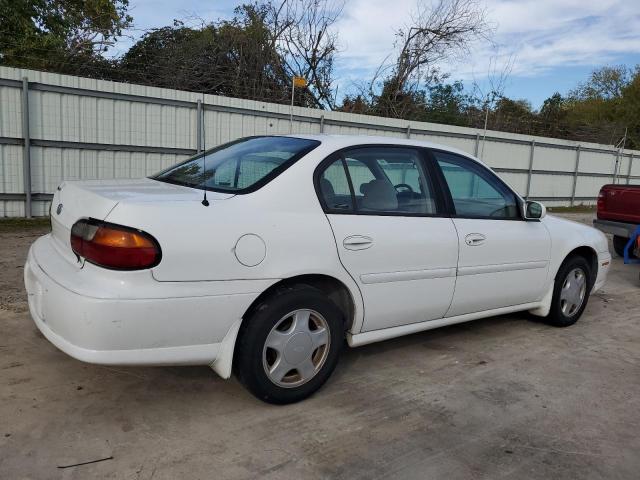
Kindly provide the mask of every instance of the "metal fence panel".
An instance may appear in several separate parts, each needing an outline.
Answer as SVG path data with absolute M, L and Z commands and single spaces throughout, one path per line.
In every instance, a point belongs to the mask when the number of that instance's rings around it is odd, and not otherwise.
M 506 168 L 527 170 L 529 165 L 530 144 L 526 144 L 499 142 L 488 140 L 484 141 L 484 150 L 483 147 L 483 140 L 481 137 L 479 143 L 478 155 L 486 164 L 493 168 Z
M 607 153 L 588 151 L 584 151 L 581 153 L 580 168 L 580 172 L 610 174 L 613 178 L 613 170 L 615 163 L 615 151 L 611 147 L 611 153 Z
M 564 149 L 559 149 L 537 144 L 535 154 L 535 162 L 534 169 L 564 172 L 573 172 L 575 165 L 575 154 Z
M 597 195 L 601 186 L 607 183 L 611 183 L 612 179 L 611 177 L 599 177 L 585 176 L 581 176 L 577 178 L 576 193 L 576 197 L 592 197 Z M 595 203 L 595 199 L 594 201 L 590 203 Z
M 545 198 L 560 198 L 570 196 L 567 192 L 571 192 L 573 185 L 573 175 L 560 175 L 538 174 L 532 176 L 530 196 L 536 198 L 540 197 Z
M 0 137 L 18 138 L 22 138 L 22 116 L 21 91 L 19 88 L 0 85 Z
M 372 135 L 425 140 L 450 146 L 480 157 L 522 195 L 541 199 L 550 205 L 594 203 L 600 186 L 610 182 L 640 184 L 640 153 L 628 150 L 620 152 L 609 146 L 491 131 L 483 132 L 470 128 L 293 107 L 294 120 L 291 124 L 289 106 L 188 92 L 17 69 L 0 66 L 0 216 L 21 216 L 26 214 L 25 201 L 32 198 L 31 214 L 46 215 L 52 192 L 61 181 L 83 179 L 138 178 L 154 173 L 194 154 L 200 145 L 208 148 L 248 135 L 327 133 L 332 134 Z M 30 182 L 24 183 L 25 173 L 30 171 Z M 24 100 L 28 100 L 28 110 L 23 112 Z M 202 136 L 197 132 L 202 121 Z

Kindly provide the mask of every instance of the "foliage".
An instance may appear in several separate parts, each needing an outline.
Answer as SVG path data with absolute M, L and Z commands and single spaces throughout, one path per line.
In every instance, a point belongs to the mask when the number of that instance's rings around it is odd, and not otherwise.
M 595 100 L 612 100 L 621 97 L 624 89 L 630 82 L 633 76 L 632 70 L 622 64 L 617 66 L 607 66 L 597 69 L 592 72 L 588 81 L 581 83 L 574 89 L 570 92 L 569 97 L 574 100 L 578 101 Z
M 158 86 L 283 103 L 289 100 L 291 93 L 291 80 L 294 75 L 306 78 L 310 88 L 298 91 L 295 102 L 303 106 L 329 108 L 333 106 L 332 84 L 333 78 L 333 57 L 337 50 L 335 36 L 329 29 L 337 17 L 337 11 L 324 0 L 284 0 L 279 4 L 268 2 L 239 5 L 235 10 L 234 18 L 201 25 L 195 28 L 186 26 L 181 22 L 146 33 L 124 56 L 117 67 L 120 80 Z
M 265 12 L 254 6 L 244 6 L 236 8 L 236 16 L 230 20 L 195 28 L 185 27 L 181 22 L 149 32 L 126 53 L 120 62 L 119 75 L 122 81 L 236 97 L 262 99 L 269 98 L 281 101 L 287 97 L 288 80 L 282 68 L 279 55 L 269 38 L 269 32 L 264 22 Z
M 111 67 L 110 63 L 102 56 L 127 27 L 131 26 L 132 18 L 127 14 L 128 0 L 0 0 L 0 64 L 66 73 L 100 72 L 99 76 L 107 75 Z
M 471 109 L 475 106 L 475 102 L 473 98 L 465 92 L 463 82 L 457 81 L 451 84 L 438 83 L 429 87 L 429 101 L 428 114 L 425 120 L 431 122 L 455 125 L 466 125 L 464 117 L 466 110 Z
M 505 72 L 487 94 L 482 94 L 477 86 L 469 91 L 461 81 L 450 81 L 441 70 L 443 64 L 468 51 L 474 41 L 488 39 L 492 29 L 486 20 L 484 10 L 476 0 L 438 0 L 433 3 L 420 2 L 412 21 L 396 33 L 395 55 L 365 84 L 336 103 L 334 64 L 338 49 L 338 39 L 334 27 L 345 0 L 261 0 L 237 6 L 231 19 L 188 25 L 179 21 L 147 32 L 120 58 L 108 59 L 104 54 L 132 23 L 128 10 L 128 0 L 0 0 L 0 64 L 155 86 L 282 103 L 290 103 L 292 75 L 303 76 L 309 83 L 308 88 L 296 89 L 295 104 L 365 114 L 546 136 L 640 148 L 640 67 L 607 66 L 594 70 L 589 77 L 564 96 L 557 92 L 545 100 L 538 112 L 525 100 L 508 98 L 504 94 Z

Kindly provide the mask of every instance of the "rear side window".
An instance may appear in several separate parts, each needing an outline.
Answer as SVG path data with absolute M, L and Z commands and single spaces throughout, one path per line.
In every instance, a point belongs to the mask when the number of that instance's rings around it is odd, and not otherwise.
M 516 196 L 508 187 L 486 168 L 473 161 L 454 154 L 434 151 L 433 154 L 444 176 L 454 204 L 456 215 L 460 217 L 476 218 L 519 219 Z
M 355 155 L 347 155 L 345 159 L 348 170 L 352 183 L 357 196 L 361 195 L 364 184 L 365 185 L 376 179 L 376 178 L 371 168 L 357 158 L 354 158 Z
M 380 146 L 382 147 L 359 147 L 343 152 L 320 172 L 318 189 L 327 210 L 344 213 L 407 215 L 434 215 L 438 213 L 432 183 L 418 150 L 410 148 Z
M 322 173 L 319 179 L 319 188 L 325 204 L 329 210 L 352 210 L 353 206 L 351 192 L 349 185 L 349 180 L 346 173 L 343 160 L 339 158 L 329 165 Z
M 321 143 L 315 140 L 289 137 L 249 137 L 220 146 L 172 167 L 152 177 L 156 180 L 206 190 L 239 193 L 247 193 L 261 187 Z

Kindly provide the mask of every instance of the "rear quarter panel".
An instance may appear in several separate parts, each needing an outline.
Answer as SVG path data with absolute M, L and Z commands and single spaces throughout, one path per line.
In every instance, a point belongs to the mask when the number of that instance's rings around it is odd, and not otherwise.
M 317 198 L 313 184 L 313 171 L 327 152 L 319 149 L 298 162 L 258 191 L 220 201 L 212 201 L 207 208 L 198 201 L 119 203 L 106 218 L 110 222 L 131 226 L 145 231 L 157 238 L 162 250 L 162 261 L 152 271 L 153 277 L 160 282 L 200 282 L 268 279 L 274 283 L 281 279 L 308 274 L 330 275 L 345 284 L 351 293 L 356 307 L 356 324 L 361 324 L 362 302 L 358 288 L 340 262 L 332 230 Z M 255 235 L 264 241 L 265 258 L 256 266 L 245 266 L 237 259 L 235 250 L 238 240 L 245 235 Z

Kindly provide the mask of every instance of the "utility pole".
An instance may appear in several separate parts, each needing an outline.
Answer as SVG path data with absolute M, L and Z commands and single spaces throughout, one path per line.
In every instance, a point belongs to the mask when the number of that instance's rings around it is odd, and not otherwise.
M 615 159 L 613 182 L 615 184 L 617 179 L 619 166 L 620 162 L 620 157 L 623 153 L 625 147 L 627 135 L 628 128 L 626 126 L 624 135 L 622 139 L 616 146 L 618 149 Z
M 484 149 L 485 145 L 486 137 L 488 122 L 489 104 L 488 106 L 488 102 L 485 109 L 485 114 L 484 127 L 482 144 L 480 156 L 480 159 L 483 159 Z
M 288 133 L 292 134 L 293 132 L 293 109 L 294 101 L 295 83 L 295 79 L 292 83 L 291 103 L 290 106 L 290 132 Z
M 294 97 L 295 87 L 304 88 L 307 86 L 307 82 L 305 78 L 300 76 L 295 76 L 295 74 L 292 78 L 292 91 L 291 95 L 290 114 L 290 134 L 293 133 L 293 115 Z

